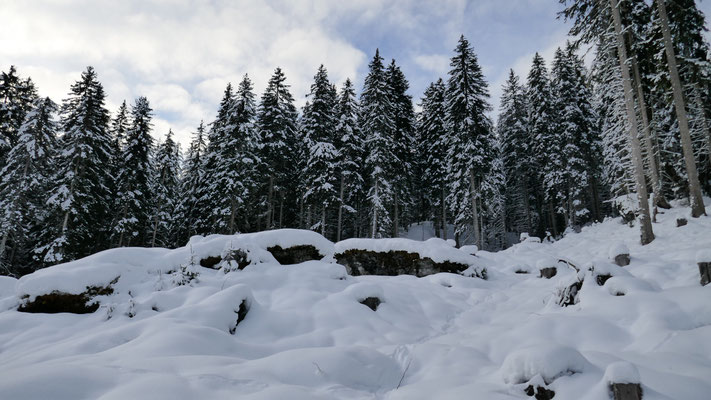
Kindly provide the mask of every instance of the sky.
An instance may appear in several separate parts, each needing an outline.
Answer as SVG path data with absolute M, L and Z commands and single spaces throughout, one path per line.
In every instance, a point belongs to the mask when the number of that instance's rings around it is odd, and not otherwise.
M 244 74 L 249 74 L 259 97 L 275 68 L 283 68 L 298 106 L 302 106 L 318 66 L 323 63 L 328 70 L 330 79 L 340 87 L 346 78 L 352 78 L 359 92 L 376 47 L 387 62 L 394 58 L 410 81 L 410 93 L 417 104 L 428 84 L 440 77 L 445 79 L 457 40 L 462 34 L 470 41 L 489 84 L 494 120 L 502 87 L 510 68 L 525 79 L 534 53 L 539 52 L 549 63 L 556 48 L 565 45 L 569 25 L 555 16 L 563 8 L 557 0 L 358 0 L 340 1 L 318 0 L 121 0 L 0 0 L 0 69 L 6 71 L 15 64 L 21 77 L 33 77 L 41 95 L 60 101 L 66 97 L 70 86 L 90 64 L 95 68 L 107 93 L 107 107 L 113 113 L 124 99 L 130 104 L 139 96 L 146 96 L 154 110 L 154 137 L 161 139 L 170 127 L 184 147 L 201 120 L 212 122 L 227 82 L 238 84 Z M 708 15 L 711 10 L 710 1 L 700 2 L 701 9 Z

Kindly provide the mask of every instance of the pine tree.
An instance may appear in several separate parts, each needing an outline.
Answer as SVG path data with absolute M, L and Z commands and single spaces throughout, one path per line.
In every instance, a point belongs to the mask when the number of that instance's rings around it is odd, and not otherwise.
M 117 247 L 132 245 L 143 245 L 148 242 L 146 237 L 150 229 L 150 213 L 153 199 L 150 186 L 150 181 L 152 173 L 151 156 L 153 141 L 151 134 L 152 124 L 152 111 L 146 97 L 138 97 L 131 110 L 131 126 L 126 136 L 126 142 L 122 154 L 122 167 L 117 179 L 118 193 L 116 207 L 118 214 L 117 222 L 113 229 L 115 240 Z
M 353 221 L 350 236 L 357 237 L 360 233 L 360 210 L 365 190 L 365 184 L 362 172 L 363 168 L 364 142 L 363 134 L 358 123 L 359 107 L 352 82 L 347 78 L 338 97 L 335 133 L 335 142 L 338 151 L 337 168 L 337 173 L 339 180 L 339 205 L 336 240 L 340 242 L 343 231 L 343 212 L 346 211 Z
M 378 49 L 369 65 L 369 72 L 366 77 L 360 102 L 361 106 L 361 111 L 359 124 L 365 137 L 365 144 L 367 155 L 365 159 L 365 174 L 371 176 L 367 197 L 369 204 L 370 236 L 374 238 L 390 236 L 392 229 L 392 206 L 395 196 L 393 182 L 396 168 L 401 163 L 395 152 L 394 133 L 396 128 L 394 114 L 395 110 L 389 95 L 388 82 L 383 63 Z
M 447 84 L 446 103 L 446 124 L 449 146 L 447 158 L 450 167 L 448 178 L 450 185 L 448 202 L 455 219 L 458 234 L 465 232 L 468 220 L 472 221 L 471 230 L 475 244 L 481 248 L 480 225 L 480 211 L 478 207 L 479 191 L 482 180 L 489 170 L 491 157 L 491 138 L 493 134 L 492 125 L 486 114 L 491 108 L 488 102 L 488 88 L 476 56 L 465 37 L 461 36 L 450 64 L 451 68 Z
M 206 137 L 204 124 L 202 120 L 195 133 L 188 149 L 187 156 L 181 168 L 181 175 L 179 201 L 176 210 L 176 227 L 178 239 L 176 245 L 181 245 L 187 242 L 190 237 L 206 230 L 207 221 L 204 216 L 205 214 L 203 204 L 204 194 L 199 191 L 203 186 L 202 182 L 205 178 L 204 164 L 204 158 L 206 151 Z
M 506 200 L 506 226 L 508 230 L 519 234 L 525 232 L 530 233 L 536 224 L 537 218 L 536 210 L 530 205 L 535 202 L 534 190 L 537 189 L 533 186 L 537 177 L 531 167 L 537 164 L 532 149 L 533 142 L 528 129 L 527 105 L 525 91 L 518 76 L 511 70 L 502 92 L 500 110 L 497 126 L 497 133 L 500 141 L 502 161 L 506 183 L 506 190 L 504 195 Z
M 44 239 L 40 241 L 37 252 L 45 263 L 55 263 L 79 258 L 108 247 L 107 233 L 111 214 L 110 210 L 111 204 L 109 188 L 111 179 L 109 165 L 112 140 L 108 130 L 109 114 L 104 106 L 105 94 L 102 85 L 98 82 L 96 72 L 91 66 L 82 74 L 81 79 L 71 86 L 70 97 L 64 101 L 61 110 L 61 128 L 64 133 L 60 141 L 60 152 L 55 162 L 55 174 L 52 180 L 53 185 L 48 203 L 49 214 Z
M 491 148 L 493 152 L 490 169 L 482 182 L 481 188 L 482 230 L 482 237 L 486 249 L 493 251 L 501 250 L 506 246 L 505 209 L 506 202 L 505 198 L 506 182 L 503 159 L 500 142 L 497 138 L 492 137 Z
M 150 192 L 153 196 L 153 208 L 151 213 L 150 246 L 170 247 L 175 246 L 177 237 L 176 230 L 175 211 L 178 205 L 179 197 L 181 151 L 179 144 L 173 140 L 173 133 L 170 129 L 164 141 L 158 146 L 153 164 L 153 172 Z
M 261 99 L 258 115 L 258 121 L 261 151 L 260 156 L 262 161 L 259 175 L 266 190 L 266 204 L 265 227 L 269 229 L 277 227 L 289 226 L 293 216 L 284 214 L 296 208 L 295 199 L 291 194 L 296 192 L 297 173 L 292 166 L 297 162 L 292 151 L 297 145 L 297 113 L 289 87 L 285 82 L 286 78 L 281 68 L 276 68 Z
M 413 218 L 413 191 L 411 179 L 414 173 L 415 132 L 416 121 L 412 98 L 407 92 L 409 88 L 409 83 L 400 68 L 396 64 L 394 59 L 386 70 L 388 92 L 394 112 L 394 124 L 393 141 L 395 154 L 400 163 L 399 167 L 400 173 L 393 175 L 394 194 L 393 205 L 393 236 L 398 237 L 402 218 L 406 227 L 409 219 Z
M 36 100 L 34 107 L 26 116 L 25 120 L 18 131 L 17 143 L 8 154 L 8 163 L 0 172 L 0 270 L 13 275 L 18 275 L 32 271 L 37 265 L 32 259 L 31 251 L 37 239 L 36 235 L 41 227 L 45 213 L 46 193 L 50 185 L 49 181 L 53 167 L 52 160 L 56 146 L 57 121 L 53 118 L 59 107 L 48 98 Z
M 318 223 L 310 228 L 317 229 L 325 236 L 327 231 L 327 212 L 338 202 L 336 172 L 339 154 L 334 143 L 335 141 L 334 133 L 336 125 L 336 97 L 329 82 L 326 70 L 322 64 L 315 75 L 309 96 L 310 104 L 304 111 L 302 125 L 307 150 L 303 181 L 306 186 L 304 197 L 305 205 L 309 207 L 320 216 Z
M 417 158 L 422 160 L 424 165 L 422 169 L 421 186 L 431 210 L 426 217 L 435 216 L 437 235 L 447 239 L 447 208 L 446 204 L 447 190 L 447 167 L 446 160 L 448 147 L 445 120 L 445 100 L 446 88 L 441 78 L 436 82 L 431 84 L 425 91 L 420 105 L 422 110 L 419 116 L 417 129 L 419 133 L 418 148 L 418 154 Z

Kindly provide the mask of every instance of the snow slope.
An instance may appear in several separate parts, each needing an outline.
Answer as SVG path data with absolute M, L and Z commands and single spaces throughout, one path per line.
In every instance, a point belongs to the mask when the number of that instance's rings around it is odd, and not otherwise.
M 688 215 L 688 209 L 676 208 L 658 216 L 655 242 L 643 247 L 638 244 L 638 230 L 612 220 L 586 228 L 555 243 L 524 242 L 497 254 L 478 250 L 475 258 L 489 270 L 489 281 L 446 273 L 423 277 L 346 276 L 345 268 L 332 262 L 333 244 L 320 237 L 296 231 L 226 237 L 195 238 L 183 249 L 117 249 L 38 272 L 18 280 L 0 277 L 0 398 L 5 399 L 235 399 L 521 399 L 528 382 L 545 385 L 556 392 L 555 399 L 607 399 L 609 381 L 641 382 L 645 399 L 708 399 L 711 388 L 711 285 L 701 288 L 695 257 L 711 247 L 711 217 L 690 220 L 687 226 L 676 228 L 675 218 Z M 116 279 L 114 295 L 100 297 L 101 308 L 91 315 L 17 313 L 19 298 L 60 290 L 79 294 L 87 284 L 106 284 Z M 180 266 L 188 266 L 191 258 L 218 254 L 245 245 L 256 256 L 244 270 L 214 270 L 190 265 L 198 277 L 187 284 Z M 279 241 L 285 246 L 313 242 L 327 258 L 281 267 L 265 249 Z M 557 305 L 559 291 L 584 277 L 577 304 L 565 308 Z M 609 263 L 610 249 L 622 245 L 629 247 L 632 263 L 623 269 Z M 235 329 L 236 311 L 243 300 L 251 307 L 246 317 Z M 375 295 L 383 301 L 375 312 L 358 301 Z M 551 279 L 539 278 L 538 268 L 555 265 L 558 273 Z M 599 287 L 595 275 L 611 276 Z

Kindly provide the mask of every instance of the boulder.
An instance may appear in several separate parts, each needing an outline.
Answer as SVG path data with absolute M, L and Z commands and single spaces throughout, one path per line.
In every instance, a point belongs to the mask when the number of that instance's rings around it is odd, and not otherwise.
M 623 267 L 629 265 L 630 261 L 630 250 L 625 244 L 621 243 L 614 243 L 610 248 L 608 252 L 609 258 L 615 262 L 619 266 Z
M 207 256 L 209 257 L 202 258 L 199 262 L 199 263 L 202 267 L 209 268 L 213 268 L 217 265 L 222 261 L 222 257 L 218 256 Z
M 676 221 L 677 227 L 681 227 L 687 225 L 688 222 L 687 219 L 683 218 L 678 218 Z
M 543 278 L 550 279 L 555 276 L 556 276 L 557 272 L 557 268 L 555 267 L 548 267 L 540 269 L 540 277 Z
M 29 296 L 25 296 L 24 300 L 17 311 L 31 313 L 64 313 L 85 314 L 95 312 L 99 307 L 99 303 L 95 301 L 95 297 L 105 295 L 109 295 L 113 294 L 113 290 L 112 285 L 118 281 L 117 277 L 111 284 L 105 287 L 87 287 L 85 292 L 78 294 L 74 294 L 57 291 L 53 291 L 50 293 L 36 296 L 34 300 L 30 301 Z
M 376 311 L 378 307 L 381 303 L 381 300 L 377 297 L 368 297 L 364 299 L 359 301 L 362 304 L 370 308 L 371 310 Z
M 711 262 L 699 262 L 698 264 L 700 276 L 700 282 L 703 287 L 711 282 Z
M 283 265 L 298 264 L 306 261 L 317 260 L 321 260 L 324 256 L 317 250 L 315 246 L 306 244 L 308 245 L 300 245 L 284 248 L 278 245 L 266 248 L 282 266 Z
M 385 252 L 380 252 L 358 249 L 349 249 L 342 253 L 337 253 L 335 256 L 338 263 L 347 267 L 351 275 L 383 275 L 394 276 L 404 274 L 414 275 L 420 277 L 440 272 L 459 273 L 469 268 L 469 265 L 450 261 L 436 262 L 427 257 L 421 258 L 419 254 L 398 250 L 393 250 Z
M 533 397 L 537 400 L 550 400 L 554 398 L 555 392 L 543 386 L 538 386 L 528 385 L 526 389 L 525 388 L 525 393 L 529 396 Z

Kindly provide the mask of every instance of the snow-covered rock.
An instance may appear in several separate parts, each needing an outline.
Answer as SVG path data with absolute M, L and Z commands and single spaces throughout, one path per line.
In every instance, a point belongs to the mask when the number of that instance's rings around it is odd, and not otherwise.
M 549 384 L 559 377 L 583 372 L 594 367 L 576 350 L 569 347 L 547 344 L 541 344 L 536 346 L 524 348 L 511 352 L 505 359 L 500 372 L 505 384 L 518 384 L 527 382 L 539 374 L 545 383 Z

